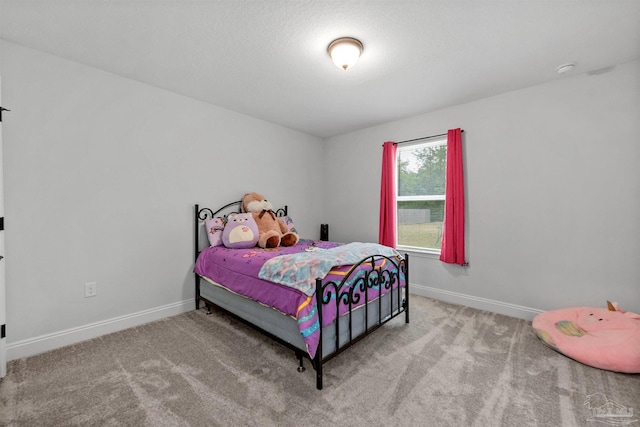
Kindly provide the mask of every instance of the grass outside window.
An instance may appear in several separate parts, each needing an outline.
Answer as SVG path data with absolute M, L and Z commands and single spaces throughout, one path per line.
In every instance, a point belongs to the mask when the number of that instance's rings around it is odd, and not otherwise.
M 430 222 L 426 223 L 410 224 L 399 225 L 397 241 L 398 245 L 432 249 L 435 250 L 440 250 L 442 234 L 442 222 Z

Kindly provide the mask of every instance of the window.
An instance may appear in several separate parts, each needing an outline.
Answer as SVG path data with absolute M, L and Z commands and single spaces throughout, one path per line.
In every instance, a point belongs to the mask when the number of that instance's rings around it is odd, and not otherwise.
M 398 246 L 440 253 L 442 238 L 445 198 L 445 188 L 447 139 L 446 135 L 435 139 L 431 139 L 427 142 L 398 146 L 397 165 L 397 242 Z

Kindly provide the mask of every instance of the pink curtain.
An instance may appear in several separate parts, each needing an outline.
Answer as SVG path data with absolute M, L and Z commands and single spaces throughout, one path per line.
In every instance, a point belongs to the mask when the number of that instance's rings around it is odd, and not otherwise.
M 380 244 L 395 248 L 396 244 L 396 186 L 395 179 L 396 155 L 397 145 L 392 142 L 384 142 L 383 147 L 382 172 L 381 185 L 380 204 L 379 241 Z
M 456 129 L 448 130 L 447 139 L 446 179 L 445 188 L 445 213 L 440 260 L 446 263 L 465 265 L 465 257 L 465 242 L 464 231 L 465 225 L 464 208 L 464 192 L 461 129 Z

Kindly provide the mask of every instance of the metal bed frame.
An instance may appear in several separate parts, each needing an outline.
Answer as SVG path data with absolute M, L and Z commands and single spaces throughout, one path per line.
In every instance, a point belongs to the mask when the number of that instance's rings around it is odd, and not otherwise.
M 315 357 L 311 358 L 308 353 L 236 314 L 201 296 L 201 277 L 195 272 L 195 307 L 197 311 L 200 307 L 200 301 L 204 301 L 208 315 L 214 306 L 294 351 L 299 363 L 298 372 L 305 371 L 303 359 L 308 358 L 316 372 L 316 386 L 318 390 L 323 389 L 323 364 L 339 354 L 392 319 L 404 313 L 405 323 L 409 323 L 409 257 L 406 253 L 403 259 L 390 258 L 382 255 L 369 256 L 355 264 L 340 282 L 330 281 L 324 284 L 321 278 L 315 279 L 316 289 L 315 295 L 320 325 L 322 325 L 322 308 L 335 301 L 337 314 L 339 304 L 348 305 L 348 310 L 331 324 L 320 328 L 320 338 Z M 195 261 L 200 253 L 200 230 L 202 222 L 208 219 L 240 212 L 241 200 L 228 204 L 215 211 L 195 204 L 194 227 Z M 330 333 L 335 334 L 335 344 L 327 355 L 323 355 L 323 333 L 327 333 L 327 328 L 333 329 Z M 364 331 L 354 332 L 354 311 L 364 307 Z M 369 296 L 369 289 L 379 286 L 381 296 Z M 380 269 L 377 264 L 384 258 L 389 264 L 390 268 Z M 278 217 L 287 215 L 287 206 L 276 211 Z M 385 298 L 389 300 L 388 314 L 383 317 L 382 312 L 388 309 L 382 305 Z M 370 313 L 377 314 L 377 318 L 370 322 Z M 347 334 L 340 332 L 341 323 L 347 330 Z M 345 285 L 352 280 L 353 286 Z M 399 286 L 403 281 L 405 286 Z M 346 339 L 340 338 L 348 335 Z M 387 293 L 383 294 L 383 288 Z

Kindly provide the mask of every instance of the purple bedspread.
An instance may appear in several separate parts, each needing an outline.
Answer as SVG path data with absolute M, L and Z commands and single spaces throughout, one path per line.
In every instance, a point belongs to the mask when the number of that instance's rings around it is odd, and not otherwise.
M 208 278 L 234 292 L 274 308 L 296 320 L 309 354 L 313 359 L 318 346 L 320 335 L 320 327 L 315 296 L 308 295 L 299 289 L 257 278 L 264 263 L 271 259 L 282 255 L 299 254 L 304 252 L 317 251 L 338 247 L 341 243 L 306 240 L 300 240 L 297 245 L 290 247 L 280 247 L 272 249 L 262 249 L 257 247 L 248 249 L 229 249 L 223 246 L 209 247 L 203 250 L 197 259 L 194 271 L 201 276 Z M 350 306 L 347 302 L 338 305 L 336 299 L 336 288 L 332 285 L 324 291 L 325 296 L 330 295 L 333 302 L 322 307 L 322 327 L 331 324 L 337 316 L 346 313 Z M 358 281 L 359 274 L 351 274 L 352 266 L 336 264 L 326 276 L 323 283 L 340 284 L 345 277 L 350 278 L 345 282 L 346 292 Z M 387 257 L 375 260 L 375 271 L 390 270 L 398 276 L 397 267 L 388 264 Z M 367 290 L 369 300 L 377 298 L 380 288 L 379 282 Z M 378 255 L 385 252 L 391 248 L 371 246 L 369 255 Z M 391 288 L 397 288 L 398 284 L 404 287 L 404 278 L 400 277 L 400 282 L 392 281 Z M 364 264 L 354 270 L 358 271 L 374 268 Z M 367 298 L 358 298 L 361 305 Z M 390 292 L 389 288 L 382 289 L 383 293 Z M 308 279 L 315 282 L 315 278 Z M 360 294 L 359 289 L 354 292 Z
M 277 256 L 304 252 L 316 247 L 325 249 L 339 246 L 339 243 L 307 240 L 301 239 L 297 245 L 289 247 L 282 247 L 267 249 L 256 247 L 248 249 L 229 249 L 223 246 L 209 247 L 203 250 L 197 260 L 194 271 L 198 274 L 226 287 L 234 292 L 275 308 L 285 314 L 296 317 L 298 308 L 308 297 L 302 292 L 286 286 L 263 280 L 258 278 L 258 274 L 263 264 L 268 260 Z

